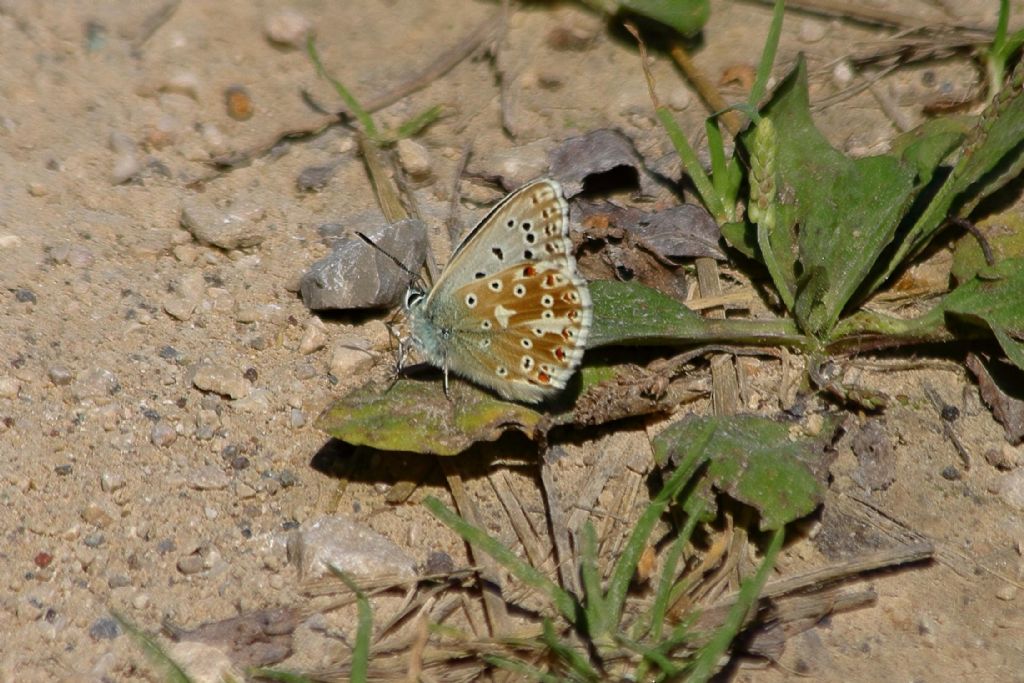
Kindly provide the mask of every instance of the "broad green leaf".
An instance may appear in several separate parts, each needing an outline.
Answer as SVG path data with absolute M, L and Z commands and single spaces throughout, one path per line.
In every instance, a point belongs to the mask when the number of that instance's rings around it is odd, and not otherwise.
M 945 313 L 976 324 L 980 323 L 988 327 L 995 336 L 1009 360 L 1024 370 L 1024 258 L 1004 260 L 953 291 L 945 298 L 940 307 Z
M 709 0 L 616 0 L 616 4 L 622 9 L 665 25 L 685 36 L 692 36 L 699 32 L 707 21 L 710 13 Z
M 991 268 L 985 267 L 972 279 L 953 290 L 932 310 L 917 318 L 901 319 L 874 312 L 862 311 L 844 320 L 836 329 L 836 338 L 828 348 L 830 352 L 847 352 L 874 346 L 873 339 L 884 338 L 887 345 L 897 345 L 893 342 L 911 343 L 942 342 L 981 336 L 983 331 L 990 332 L 997 340 L 1011 362 L 1024 369 L 1024 258 L 1004 259 Z
M 589 284 L 594 307 L 594 321 L 588 341 L 588 348 L 616 345 L 680 345 L 710 343 L 778 344 L 796 346 L 807 346 L 808 340 L 800 334 L 793 323 L 787 320 L 728 320 L 704 318 L 673 298 L 638 283 L 627 282 L 596 281 Z
M 816 472 L 824 473 L 821 464 L 821 444 L 811 439 L 793 439 L 790 425 L 755 416 L 700 417 L 692 416 L 664 430 L 654 441 L 655 457 L 660 462 L 682 458 L 691 459 L 696 451 L 708 463 L 702 479 L 706 484 L 758 510 L 762 529 L 775 530 L 810 513 L 821 503 L 825 488 Z M 714 504 L 709 494 L 700 505 Z
M 1024 257 L 1024 214 L 1015 210 L 992 215 L 977 223 L 975 227 L 985 240 L 996 263 L 1005 259 Z M 974 234 L 966 232 L 957 242 L 954 249 L 951 273 L 956 282 L 964 283 L 989 267 L 979 240 Z
M 389 390 L 367 384 L 333 403 L 318 419 L 316 426 L 334 437 L 353 445 L 365 445 L 381 450 L 426 453 L 445 456 L 458 454 L 477 442 L 495 440 L 508 430 L 518 430 L 532 437 L 544 414 L 523 405 L 504 401 L 470 384 L 454 379 L 450 385 L 450 397 L 445 397 L 440 381 L 416 381 L 400 379 Z
M 826 336 L 892 239 L 911 200 L 917 173 L 913 166 L 889 155 L 851 160 L 830 145 L 811 120 L 808 102 L 806 65 L 802 59 L 761 115 L 772 119 L 777 135 L 776 164 L 778 203 L 778 219 L 767 238 L 780 271 L 792 279 L 797 293 L 794 313 L 802 329 L 817 336 Z M 744 136 L 744 144 L 750 149 L 751 133 Z M 796 248 L 790 244 L 795 234 Z
M 553 427 L 574 422 L 573 405 L 585 392 L 621 374 L 618 368 L 597 363 L 584 366 L 563 394 L 541 406 L 533 407 L 507 401 L 462 379 L 451 377 L 450 398 L 444 395 L 439 371 L 428 381 L 400 379 L 390 387 L 366 384 L 336 401 L 318 418 L 317 427 L 334 437 L 354 445 L 364 445 L 381 450 L 446 455 L 458 454 L 478 442 L 497 440 L 505 431 L 516 430 L 535 440 Z M 594 322 L 587 348 L 613 344 L 639 345 L 646 344 L 693 345 L 712 342 L 730 343 L 779 344 L 802 347 L 808 340 L 797 333 L 792 321 L 704 320 L 674 299 L 636 283 L 595 282 L 590 284 L 594 308 Z M 595 417 L 601 420 L 618 419 L 627 415 L 612 411 Z M 644 406 L 634 405 L 625 410 L 642 410 Z M 596 415 L 588 415 L 588 425 Z
M 898 136 L 893 142 L 890 148 L 890 153 L 903 159 L 915 167 L 922 185 L 929 183 L 938 167 L 956 148 L 964 139 L 975 121 L 975 117 L 961 116 L 951 116 L 929 120 L 917 127 Z

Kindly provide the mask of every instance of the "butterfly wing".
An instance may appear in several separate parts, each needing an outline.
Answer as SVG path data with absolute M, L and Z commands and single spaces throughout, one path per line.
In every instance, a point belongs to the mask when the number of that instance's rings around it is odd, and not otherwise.
M 571 253 L 571 243 L 568 238 L 568 207 L 559 184 L 552 179 L 540 179 L 509 194 L 491 209 L 488 213 L 460 243 L 432 289 L 427 302 L 436 297 L 447 297 L 470 279 L 483 279 L 515 264 L 533 262 L 546 258 L 553 259 L 559 256 L 566 270 L 575 272 L 575 263 Z
M 578 274 L 568 234 L 568 207 L 557 182 L 548 179 L 537 181 L 515 191 L 494 207 L 458 248 L 425 303 L 435 329 L 448 331 L 443 356 L 449 370 L 493 389 L 505 397 L 526 402 L 537 402 L 562 390 L 581 361 L 592 319 L 591 301 L 586 283 Z
M 473 281 L 456 291 L 455 300 L 462 303 L 469 311 L 455 328 L 458 352 L 450 360 L 451 369 L 493 389 L 507 398 L 534 403 L 563 390 L 581 362 L 592 321 L 592 305 L 586 283 L 577 273 L 556 262 L 541 261 L 536 263 L 517 264 L 481 281 Z

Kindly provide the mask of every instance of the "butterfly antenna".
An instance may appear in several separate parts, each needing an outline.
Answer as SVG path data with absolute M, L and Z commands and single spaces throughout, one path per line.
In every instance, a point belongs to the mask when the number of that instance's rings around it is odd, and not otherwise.
M 415 272 L 408 267 L 399 259 L 376 243 L 363 233 L 356 231 L 355 234 L 367 244 L 378 251 L 389 259 L 403 271 L 410 275 L 415 280 L 422 283 L 423 281 L 419 274 Z

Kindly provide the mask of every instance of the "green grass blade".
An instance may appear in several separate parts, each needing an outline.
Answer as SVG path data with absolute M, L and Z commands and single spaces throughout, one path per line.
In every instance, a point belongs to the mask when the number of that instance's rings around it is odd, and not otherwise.
M 612 622 L 613 615 L 608 614 L 606 605 L 601 587 L 601 580 L 598 570 L 597 547 L 596 533 L 592 524 L 588 521 L 582 529 L 579 565 L 582 586 L 584 594 L 584 609 L 587 619 L 587 630 L 592 639 L 603 641 L 610 635 L 608 630 Z
M 725 208 L 711 181 L 705 172 L 696 153 L 670 111 L 665 107 L 659 106 L 656 110 L 657 116 L 680 158 L 687 173 L 693 182 L 705 206 L 719 224 L 727 222 L 728 218 Z
M 490 665 L 512 673 L 517 674 L 526 680 L 540 681 L 542 683 L 563 683 L 563 678 L 531 666 L 526 663 L 519 660 L 501 656 L 484 654 L 481 658 L 485 662 Z
M 571 623 L 578 624 L 580 617 L 580 607 L 573 597 L 535 568 L 520 559 L 510 550 L 485 532 L 471 525 L 449 509 L 439 499 L 429 495 L 423 502 L 424 506 L 444 524 L 450 528 L 475 547 L 491 556 L 525 584 L 547 596 L 556 609 Z
M 311 35 L 307 41 L 307 52 L 319 75 L 328 81 L 345 104 L 348 110 L 356 117 L 367 136 L 376 141 L 380 138 L 378 132 L 371 116 L 341 82 L 334 78 L 326 69 L 320 59 L 315 43 L 315 38 Z
M 388 133 L 384 137 L 383 142 L 392 143 L 402 139 L 413 137 L 439 119 L 441 116 L 443 109 L 440 105 L 436 105 L 419 114 L 400 125 L 397 129 Z
M 606 596 L 608 614 L 614 617 L 615 623 L 619 623 L 629 586 L 648 539 L 659 519 L 669 504 L 677 498 L 684 487 L 707 456 L 701 448 L 694 448 L 687 455 L 659 492 L 649 504 L 635 524 L 634 529 L 614 567 Z
M 777 0 L 774 6 L 772 18 L 768 33 L 756 74 L 754 84 L 748 98 L 748 104 L 755 109 L 764 96 L 771 73 L 780 39 L 784 15 L 784 0 Z
M 550 620 L 545 620 L 543 626 L 543 633 L 542 640 L 557 658 L 562 662 L 583 681 L 599 681 L 603 679 L 586 658 L 577 650 L 565 644 Z
M 339 578 L 353 593 L 356 597 L 357 603 L 357 628 L 355 642 L 352 653 L 352 661 L 349 680 L 353 683 L 365 683 L 368 679 L 368 672 L 370 652 L 370 643 L 373 626 L 372 608 L 365 594 L 348 574 L 332 566 L 328 566 L 331 572 Z
M 742 582 L 737 601 L 730 610 L 725 621 L 712 637 L 706 646 L 699 652 L 686 683 L 704 683 L 716 672 L 720 660 L 741 629 L 745 618 L 754 605 L 773 567 L 784 542 L 785 532 L 783 527 L 774 532 L 764 558 L 755 575 Z
M 166 676 L 165 683 L 191 683 L 191 679 L 183 668 L 178 665 L 164 650 L 160 643 L 116 612 L 111 611 L 111 615 L 118 623 L 141 647 L 149 659 L 162 669 Z

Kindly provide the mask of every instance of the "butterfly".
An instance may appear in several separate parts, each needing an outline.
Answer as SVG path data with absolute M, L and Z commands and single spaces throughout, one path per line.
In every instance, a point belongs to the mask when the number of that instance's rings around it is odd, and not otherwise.
M 534 404 L 561 392 L 581 362 L 593 316 L 591 299 L 586 281 L 578 273 L 569 236 L 568 206 L 557 181 L 541 178 L 513 192 L 496 204 L 459 245 L 431 290 L 411 285 L 404 300 L 411 346 L 429 363 L 443 370 L 447 395 L 449 371 L 515 401 Z

